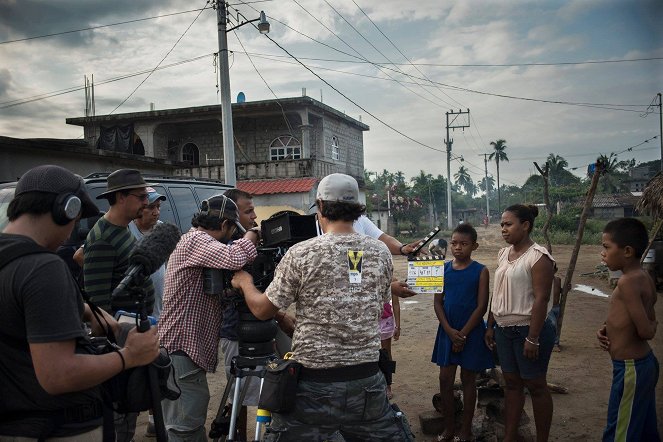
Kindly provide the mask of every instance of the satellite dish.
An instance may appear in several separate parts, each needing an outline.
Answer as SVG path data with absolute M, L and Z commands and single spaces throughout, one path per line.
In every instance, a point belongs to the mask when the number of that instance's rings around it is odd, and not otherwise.
M 237 96 L 237 103 L 244 103 L 246 100 L 245 94 L 243 92 L 239 92 L 239 94 Z

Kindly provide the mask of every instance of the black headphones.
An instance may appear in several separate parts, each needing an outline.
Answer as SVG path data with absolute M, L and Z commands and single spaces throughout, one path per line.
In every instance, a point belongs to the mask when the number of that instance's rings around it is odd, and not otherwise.
M 54 202 L 51 212 L 54 222 L 58 225 L 64 226 L 73 220 L 81 213 L 82 205 L 81 199 L 74 193 L 62 193 L 64 194 L 59 194 Z M 80 190 L 81 185 L 80 184 L 76 192 Z
M 54 203 L 51 213 L 55 223 L 62 226 L 67 224 L 78 216 L 81 211 L 82 203 L 79 197 L 73 194 L 59 194 Z

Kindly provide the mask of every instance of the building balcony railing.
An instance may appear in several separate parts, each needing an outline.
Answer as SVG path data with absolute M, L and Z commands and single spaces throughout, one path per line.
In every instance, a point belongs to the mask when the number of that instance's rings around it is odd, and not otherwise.
M 309 159 L 298 159 L 294 160 L 284 160 L 246 163 L 236 163 L 236 176 L 237 180 L 246 180 L 269 179 L 314 177 L 321 178 L 331 173 L 340 172 L 344 172 L 338 164 L 319 160 Z M 176 170 L 177 175 L 215 179 L 223 181 L 224 173 L 224 167 L 221 165 L 212 165 L 208 166 L 193 166 Z

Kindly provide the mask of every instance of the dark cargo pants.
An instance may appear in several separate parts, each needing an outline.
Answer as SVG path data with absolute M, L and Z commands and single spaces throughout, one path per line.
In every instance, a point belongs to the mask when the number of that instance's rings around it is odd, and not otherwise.
M 341 382 L 323 382 L 299 381 L 295 409 L 287 414 L 273 413 L 271 425 L 267 429 L 265 441 L 368 441 L 408 441 L 413 439 L 403 427 L 403 416 L 398 416 L 389 404 L 386 395 L 386 383 L 382 372 L 363 379 Z

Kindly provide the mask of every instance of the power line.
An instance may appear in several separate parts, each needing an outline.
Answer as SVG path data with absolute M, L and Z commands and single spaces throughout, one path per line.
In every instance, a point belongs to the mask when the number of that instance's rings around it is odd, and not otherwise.
M 327 26 L 303 6 L 296 0 L 292 0 L 310 16 L 320 25 L 358 55 L 363 60 L 369 60 L 351 45 L 344 40 L 335 32 Z M 393 77 L 388 73 L 384 71 L 382 67 L 378 64 L 373 64 L 376 68 L 410 92 L 427 101 L 432 104 L 441 108 L 445 108 L 443 106 L 427 97 L 419 94 L 406 86 L 397 79 Z M 328 3 L 327 3 L 330 7 L 332 9 L 343 19 L 363 38 L 367 41 L 363 35 L 358 31 L 337 11 Z M 374 45 L 373 47 L 379 52 L 380 52 Z
M 376 51 L 386 59 L 389 63 L 393 65 L 393 62 L 369 40 L 351 23 L 332 5 L 330 4 L 328 0 L 324 0 L 327 5 L 340 17 L 344 20 L 347 25 L 349 26 L 365 41 Z M 410 89 L 406 87 L 407 90 L 441 108 L 445 107 L 427 97 L 421 95 Z M 450 106 L 452 105 L 443 99 L 436 96 L 434 97 Z M 397 67 L 397 71 L 405 76 L 405 72 L 401 69 Z M 424 89 L 422 85 L 417 82 L 417 85 L 423 89 Z M 373 64 L 382 71 L 378 64 Z
M 275 98 L 277 103 L 280 108 L 287 127 L 288 127 L 289 133 L 291 137 L 295 137 L 294 136 L 293 130 L 283 108 L 278 96 L 276 94 L 260 72 L 250 56 L 248 56 L 250 62 L 256 72 L 266 86 Z M 235 29 L 233 32 L 243 50 L 245 50 L 244 46 L 239 37 Z M 257 29 L 255 25 L 253 26 Z
M 286 49 L 268 35 L 264 34 L 269 40 L 286 53 L 312 74 L 340 95 L 366 113 L 385 126 L 409 140 L 423 147 L 436 151 L 445 153 L 445 151 L 433 147 L 419 141 L 411 137 L 390 125 L 356 102 L 349 97 L 327 81 L 306 65 L 300 61 Z
M 555 104 L 569 105 L 583 107 L 595 108 L 628 112 L 641 112 L 636 110 L 622 109 L 618 107 L 643 107 L 643 105 L 628 104 L 624 105 L 618 104 L 591 103 L 577 102 L 571 102 L 559 100 L 549 100 L 526 97 L 521 97 L 510 95 L 493 93 L 466 88 L 435 81 L 429 80 L 429 83 L 457 90 L 483 95 L 494 96 L 500 98 Z M 295 32 L 315 42 L 331 49 L 335 51 L 359 60 L 393 71 L 417 80 L 426 80 L 426 79 L 409 74 L 397 71 L 386 66 L 382 63 L 374 63 L 343 51 L 313 38 L 277 19 L 269 15 L 270 19 L 283 25 Z M 258 12 L 257 9 L 249 5 L 254 11 Z M 328 29 L 325 25 L 318 20 L 321 25 Z M 663 57 L 650 59 L 663 59 Z M 306 9 L 302 7 L 306 12 L 310 14 Z M 295 58 L 292 54 L 290 58 Z M 303 65 L 298 58 L 298 62 Z
M 89 27 L 73 30 L 28 37 L 0 42 L 0 45 L 25 41 L 44 38 L 63 35 L 85 31 L 121 25 L 145 21 L 166 17 L 184 14 L 201 11 L 209 8 L 205 7 L 203 8 L 177 12 L 142 18 L 120 22 Z
M 211 0 L 206 0 L 206 6 L 201 9 L 198 14 L 191 23 L 184 31 L 169 50 L 160 61 L 149 73 L 134 89 L 130 94 L 111 111 L 108 115 L 112 114 L 119 108 L 144 84 L 159 67 L 168 56 L 175 48 L 182 39 L 187 33 L 200 16 L 210 2 Z
M 578 102 L 572 102 L 560 100 L 553 100 L 539 99 L 527 97 L 521 97 L 509 95 L 492 93 L 459 87 L 431 80 L 433 84 L 483 95 L 487 95 L 510 99 L 521 100 L 551 104 L 555 104 L 602 109 L 639 113 L 643 111 L 638 110 L 622 109 L 619 107 L 645 107 L 641 104 L 618 104 L 600 103 Z M 391 78 L 386 78 L 327 68 L 320 66 L 316 66 L 316 68 L 345 74 L 377 79 L 385 81 L 393 81 L 407 83 L 403 80 L 398 80 Z M 254 57 L 259 57 L 273 61 L 294 64 L 286 61 L 273 58 L 274 54 L 262 54 L 250 52 Z M 418 77 L 405 73 L 400 74 L 420 80 L 425 80 L 424 78 Z M 420 84 L 416 82 L 410 82 L 410 84 Z M 389 68 L 382 66 L 388 70 Z
M 85 86 L 76 86 L 55 91 L 8 101 L 0 103 L 0 109 L 8 108 L 32 102 L 50 98 L 61 95 L 78 91 L 83 90 Z M 123 75 L 95 82 L 95 86 L 114 82 L 137 76 L 143 75 L 150 72 L 151 68 L 137 72 Z M 157 70 L 161 70 L 177 66 L 199 60 L 214 55 L 214 53 L 211 53 L 172 63 L 167 65 L 159 66 Z

